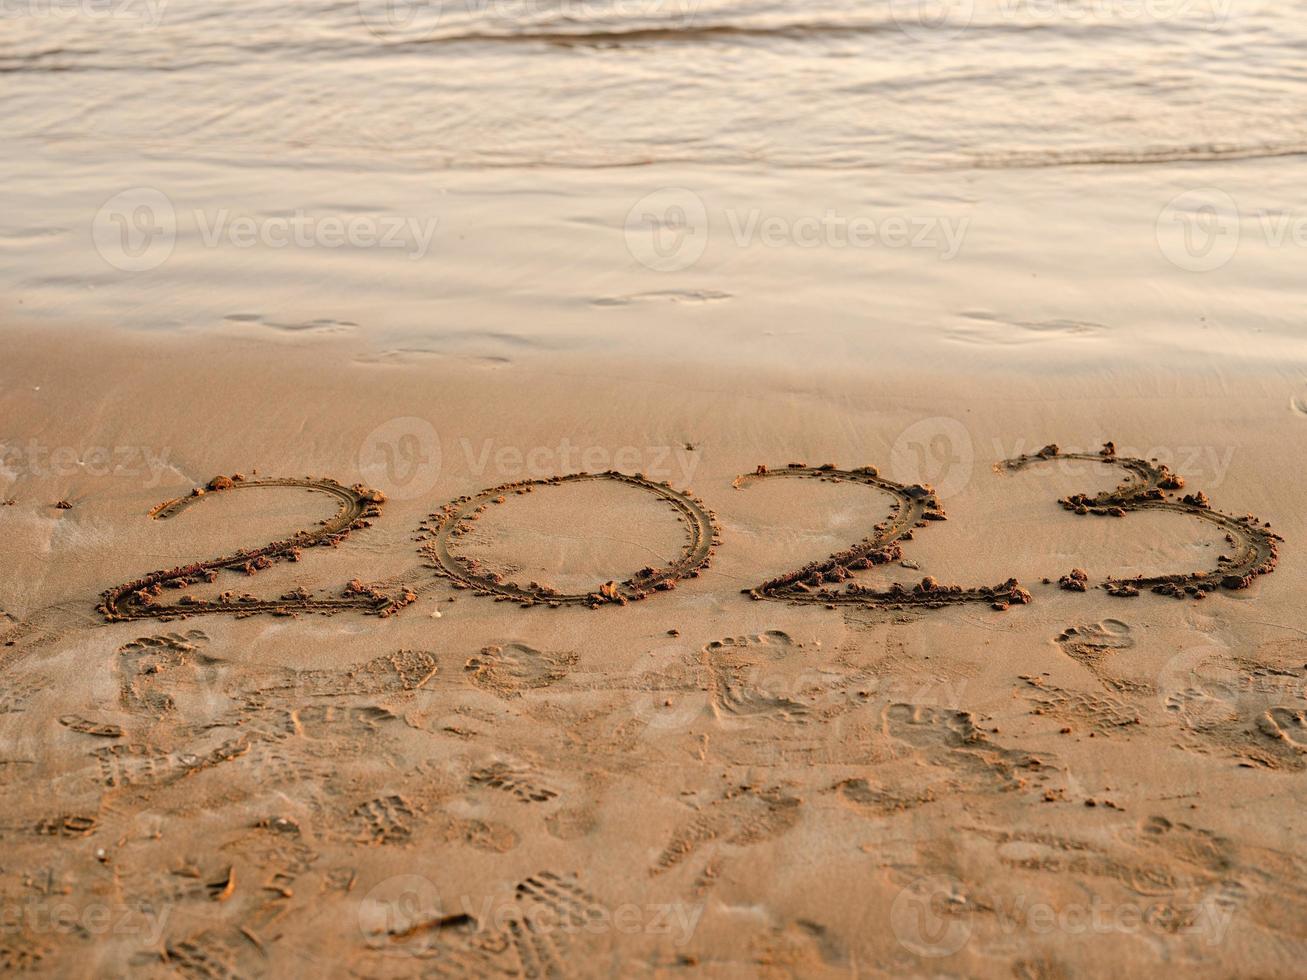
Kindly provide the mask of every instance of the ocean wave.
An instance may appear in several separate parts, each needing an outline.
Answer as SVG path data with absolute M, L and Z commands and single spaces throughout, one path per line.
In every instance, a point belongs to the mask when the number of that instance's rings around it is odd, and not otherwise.
M 1216 143 L 1136 148 L 1110 148 L 1071 150 L 1048 149 L 984 154 L 970 160 L 969 165 L 977 169 L 1013 169 L 1088 166 L 1123 166 L 1196 162 L 1210 162 L 1295 156 L 1307 154 L 1307 138 L 1275 142 L 1247 143 Z

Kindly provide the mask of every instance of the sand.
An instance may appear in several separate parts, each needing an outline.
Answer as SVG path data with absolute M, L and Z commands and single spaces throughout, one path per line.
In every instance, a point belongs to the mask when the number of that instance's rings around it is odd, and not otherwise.
M 1307 942 L 1307 862 L 1301 852 L 1307 735 L 1304 525 L 1295 474 L 1307 425 L 1289 372 L 956 372 L 715 368 L 572 354 L 483 363 L 452 355 L 377 359 L 353 337 L 270 340 L 11 328 L 0 375 L 6 453 L 0 473 L 0 781 L 4 793 L 0 965 L 66 976 L 1103 976 L 1182 970 L 1203 976 L 1299 974 Z M 1185 481 L 1156 499 L 1115 491 L 1132 459 L 1155 460 Z M 106 608 L 104 593 L 144 579 L 159 594 Z

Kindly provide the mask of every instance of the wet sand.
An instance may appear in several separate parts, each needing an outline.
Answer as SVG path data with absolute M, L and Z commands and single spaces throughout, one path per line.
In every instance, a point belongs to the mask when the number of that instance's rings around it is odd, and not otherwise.
M 4 792 L 0 965 L 55 975 L 608 976 L 1094 976 L 1180 969 L 1200 975 L 1295 975 L 1307 950 L 1307 865 L 1301 852 L 1307 744 L 1307 637 L 1298 606 L 1307 568 L 1296 472 L 1307 430 L 1301 383 L 1291 370 L 1210 373 L 1141 365 L 1074 374 L 1014 370 L 719 369 L 569 352 L 487 362 L 449 354 L 380 359 L 352 336 L 221 338 L 9 326 L 0 377 L 5 454 L 0 471 L 0 779 Z M 144 581 L 127 606 L 102 607 L 104 593 Z M 1114 489 L 1139 458 L 1144 494 Z M 1013 581 L 1003 596 L 951 592 Z

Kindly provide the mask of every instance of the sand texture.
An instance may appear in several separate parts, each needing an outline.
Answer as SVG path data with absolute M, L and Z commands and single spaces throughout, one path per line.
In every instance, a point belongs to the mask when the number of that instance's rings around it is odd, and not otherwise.
M 351 339 L 278 342 L 126 334 L 69 340 L 15 329 L 0 371 L 0 566 L 0 970 L 56 976 L 725 977 L 1301 975 L 1307 947 L 1305 534 L 1298 478 L 1307 425 L 1289 377 L 969 376 L 748 374 L 572 358 L 496 365 L 442 357 L 377 361 Z

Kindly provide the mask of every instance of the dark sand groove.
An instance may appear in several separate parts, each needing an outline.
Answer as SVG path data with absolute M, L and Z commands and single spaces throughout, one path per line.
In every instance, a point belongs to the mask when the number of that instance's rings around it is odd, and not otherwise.
M 456 499 L 431 516 L 422 529 L 429 536 L 421 551 L 432 560 L 437 574 L 451 580 L 456 587 L 472 589 L 481 594 L 516 600 L 528 605 L 539 602 L 554 606 L 567 604 L 596 606 L 606 603 L 622 604 L 647 597 L 651 592 L 672 590 L 680 578 L 696 577 L 708 564 L 718 536 L 713 514 L 697 499 L 668 485 L 648 480 L 639 474 L 628 475 L 613 471 L 592 474 L 582 473 L 506 484 Z M 664 569 L 645 568 L 623 582 L 609 582 L 587 593 L 562 593 L 535 582 L 525 585 L 504 581 L 498 573 L 481 569 L 476 560 L 450 552 L 451 539 L 465 533 L 489 504 L 508 495 L 532 492 L 535 486 L 606 480 L 645 490 L 668 502 L 677 511 L 690 536 L 680 558 Z
M 238 476 L 216 477 L 205 487 L 159 505 L 150 514 L 154 520 L 169 520 L 210 495 L 254 488 L 293 488 L 328 494 L 340 501 L 340 511 L 313 530 L 299 530 L 289 537 L 260 547 L 149 574 L 104 592 L 99 609 L 109 621 L 160 619 L 207 613 L 251 614 L 264 612 L 287 615 L 302 611 L 331 612 L 358 609 L 388 616 L 414 598 L 407 589 L 394 596 L 356 581 L 348 583 L 340 597 L 315 597 L 302 588 L 276 599 L 263 599 L 247 594 L 223 593 L 216 602 L 184 594 L 177 604 L 158 601 L 164 587 L 180 589 L 196 582 L 212 582 L 223 568 L 252 574 L 282 559 L 299 560 L 301 548 L 337 545 L 354 530 L 371 525 L 368 519 L 379 515 L 385 495 L 360 485 L 347 487 L 327 478 L 289 478 L 248 480 Z
M 1108 442 L 1099 453 L 1061 453 L 1056 445 L 1048 445 L 1034 454 L 1023 455 L 999 464 L 1015 472 L 1036 464 L 1061 458 L 1115 464 L 1127 470 L 1127 479 L 1113 489 L 1092 496 L 1076 493 L 1058 502 L 1065 509 L 1080 515 L 1123 517 L 1130 511 L 1151 510 L 1182 514 L 1212 523 L 1224 532 L 1232 554 L 1221 556 L 1215 569 L 1123 579 L 1108 576 L 1101 586 L 1111 595 L 1130 597 L 1144 589 L 1178 598 L 1202 598 L 1219 586 L 1229 589 L 1246 589 L 1257 576 L 1272 573 L 1278 561 L 1277 543 L 1283 539 L 1251 514 L 1239 518 L 1211 509 L 1205 494 L 1198 490 L 1175 500 L 1173 492 L 1183 488 L 1185 481 L 1162 464 L 1138 458 L 1116 457 L 1114 444 Z M 1063 579 L 1063 587 L 1082 592 L 1087 586 L 1087 575 L 1077 569 Z
M 738 476 L 733 485 L 739 490 L 758 479 L 780 476 L 858 483 L 879 489 L 896 498 L 888 520 L 874 527 L 873 533 L 848 549 L 743 591 L 756 599 L 774 599 L 795 602 L 898 608 L 912 606 L 930 608 L 965 602 L 984 602 L 1000 609 L 1030 601 L 1030 595 L 1013 579 L 994 587 L 970 587 L 943 585 L 928 577 L 910 590 L 896 583 L 886 590 L 874 590 L 851 581 L 853 572 L 902 559 L 902 541 L 911 540 L 914 529 L 946 518 L 934 490 L 924 485 L 906 486 L 881 477 L 873 466 L 841 471 L 830 464 L 812 468 L 802 464 L 793 464 L 775 471 L 760 465 L 754 473 Z M 840 582 L 845 582 L 844 591 L 837 591 Z

